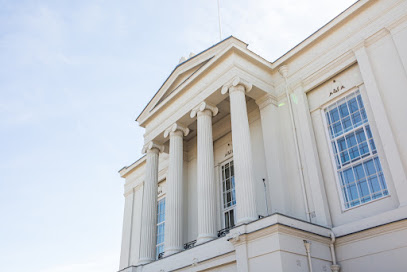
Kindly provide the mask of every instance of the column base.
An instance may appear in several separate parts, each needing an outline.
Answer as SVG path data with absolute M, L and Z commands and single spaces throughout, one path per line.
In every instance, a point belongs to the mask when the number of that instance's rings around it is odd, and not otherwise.
M 340 266 L 338 265 L 331 265 L 331 267 L 330 267 L 332 272 L 339 272 L 340 270 Z
M 155 259 L 147 258 L 141 258 L 143 259 L 139 259 L 139 262 L 138 260 L 137 265 L 142 265 L 155 261 Z
M 183 248 L 168 248 L 170 249 L 165 249 L 164 256 L 166 257 L 174 254 L 179 252 L 183 250 Z
M 196 246 L 197 245 L 202 244 L 209 241 L 216 239 L 218 237 L 214 234 L 200 234 L 197 238 Z
M 237 221 L 236 225 L 240 225 L 249 223 L 258 219 L 258 217 L 256 216 L 254 217 L 247 217 L 239 219 Z

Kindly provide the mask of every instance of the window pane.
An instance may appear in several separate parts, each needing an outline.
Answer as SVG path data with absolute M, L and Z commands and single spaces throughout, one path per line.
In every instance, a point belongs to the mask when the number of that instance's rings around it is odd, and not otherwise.
M 156 259 L 158 259 L 158 255 L 164 251 L 164 244 L 165 220 L 165 198 L 162 199 L 157 202 L 157 230 L 156 249 Z
M 222 175 L 222 192 L 223 204 L 224 224 L 225 228 L 231 227 L 234 223 L 234 210 L 233 208 L 236 204 L 235 186 L 234 177 L 234 170 L 233 161 L 231 161 L 222 166 L 224 170 L 224 175 Z
M 359 110 L 358 103 L 356 100 L 356 98 L 353 98 L 349 100 L 348 105 L 351 112 L 352 113 L 354 113 L 358 111 Z
M 365 175 L 364 170 L 362 164 L 360 164 L 356 166 L 355 165 L 354 170 L 356 178 L 357 182 L 358 181 L 365 178 Z
M 231 210 L 230 213 L 230 227 L 233 227 L 234 225 L 234 210 Z
M 355 178 L 354 180 L 353 170 L 352 169 L 348 169 L 343 172 L 343 185 L 349 184 L 353 182 L 354 182 Z

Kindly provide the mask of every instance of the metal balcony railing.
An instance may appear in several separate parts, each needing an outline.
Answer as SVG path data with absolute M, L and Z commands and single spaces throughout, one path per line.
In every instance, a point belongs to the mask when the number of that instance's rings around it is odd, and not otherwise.
M 218 231 L 218 237 L 223 237 L 227 235 L 225 234 L 228 234 L 230 230 L 230 228 L 225 228 Z
M 191 241 L 187 243 L 184 244 L 184 249 L 186 250 L 194 247 L 196 243 L 196 240 L 192 240 L 194 241 Z

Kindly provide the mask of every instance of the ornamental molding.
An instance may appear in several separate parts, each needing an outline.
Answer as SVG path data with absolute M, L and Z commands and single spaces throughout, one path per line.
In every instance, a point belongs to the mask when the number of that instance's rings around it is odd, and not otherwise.
M 211 112 L 212 116 L 216 116 L 218 114 L 219 110 L 216 106 L 210 104 L 204 101 L 205 102 L 201 102 L 199 105 L 192 109 L 191 114 L 190 112 L 190 117 L 193 118 L 196 116 L 197 116 L 198 112 L 202 112 L 206 110 L 208 110 Z
M 357 241 L 365 240 L 367 239 L 371 239 L 377 236 L 384 235 L 390 233 L 407 229 L 407 219 L 387 224 L 380 226 L 379 226 L 369 229 L 360 231 L 352 234 L 348 234 L 344 236 L 338 237 L 336 237 L 336 245 L 343 245 L 356 242 Z
M 187 136 L 189 134 L 190 130 L 186 126 L 182 125 L 179 123 L 175 123 L 172 125 L 164 131 L 164 137 L 167 138 L 170 134 L 172 132 L 181 131 L 183 134 L 183 136 Z
M 151 150 L 158 150 L 158 152 L 163 152 L 164 150 L 164 145 L 161 145 L 156 143 L 152 141 L 151 141 L 147 143 L 143 146 L 142 151 L 143 154 L 146 153 Z
M 278 71 L 282 77 L 286 79 L 287 77 L 288 79 L 288 66 L 286 65 L 282 65 L 278 70 Z
M 277 234 L 284 234 L 297 237 L 301 239 L 309 240 L 317 242 L 328 245 L 330 244 L 331 240 L 330 238 L 321 236 L 307 231 L 292 228 L 292 227 L 287 226 L 280 224 L 276 224 L 267 228 L 251 233 L 249 233 L 248 237 L 249 241 L 257 239 L 268 235 Z
M 368 47 L 373 44 L 385 37 L 391 34 L 390 30 L 385 27 L 376 32 L 372 35 L 368 37 L 364 40 L 364 46 L 367 47 Z
M 276 97 L 274 95 L 270 94 L 267 94 L 262 97 L 258 99 L 255 101 L 257 105 L 258 105 L 260 110 L 261 110 L 267 106 L 271 104 L 275 106 L 278 106 L 278 102 Z
M 234 87 L 243 86 L 245 92 L 250 92 L 253 86 L 252 84 L 245 80 L 237 76 L 235 77 L 224 85 L 221 90 L 221 92 L 223 95 L 231 91 Z
M 144 185 L 144 181 L 139 182 L 136 186 L 135 186 L 125 191 L 124 196 L 125 197 L 129 196 L 130 194 L 134 194 Z
M 363 43 L 359 44 L 351 50 L 346 52 L 332 61 L 331 61 L 318 70 L 304 77 L 298 85 L 301 84 L 304 91 L 306 93 L 312 90 L 325 82 L 341 73 L 346 70 L 352 66 L 356 63 L 356 58 L 354 52 L 356 49 L 364 46 Z

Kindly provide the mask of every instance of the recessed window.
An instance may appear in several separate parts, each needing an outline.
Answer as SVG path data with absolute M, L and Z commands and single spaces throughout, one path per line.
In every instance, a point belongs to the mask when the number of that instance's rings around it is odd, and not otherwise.
M 337 172 L 339 178 L 341 191 L 346 209 L 360 205 L 385 196 L 389 194 L 382 168 L 365 109 L 360 92 L 356 91 L 328 107 L 325 111 L 329 136 L 332 147 L 333 155 Z
M 164 248 L 165 220 L 165 198 L 163 198 L 157 202 L 157 232 L 156 253 L 156 259 L 158 259 L 160 254 L 164 252 Z
M 233 161 L 229 161 L 221 166 L 222 178 L 222 196 L 223 218 L 224 228 L 228 229 L 235 226 L 235 216 L 236 198 L 235 189 L 234 168 Z

